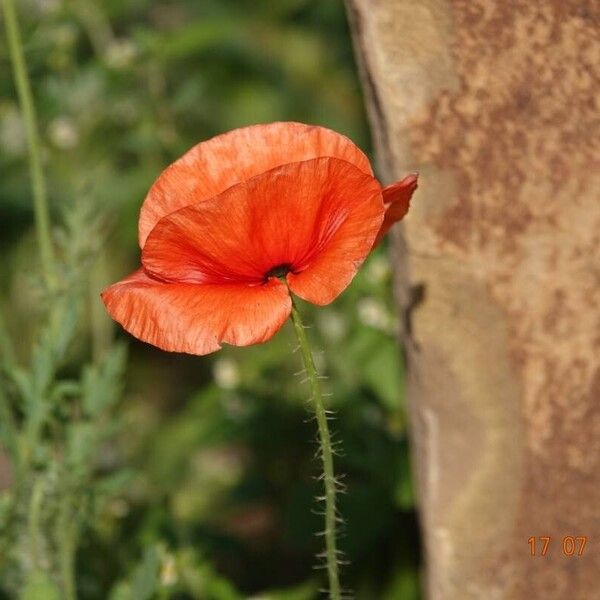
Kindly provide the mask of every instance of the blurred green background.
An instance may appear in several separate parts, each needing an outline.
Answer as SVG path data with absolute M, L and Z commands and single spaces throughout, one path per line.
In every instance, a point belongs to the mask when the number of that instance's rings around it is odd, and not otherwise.
M 162 169 L 194 144 L 213 135 L 246 124 L 288 119 L 324 125 L 346 134 L 368 152 L 369 136 L 342 0 L 24 0 L 18 3 L 26 53 L 43 139 L 45 167 L 53 213 L 85 201 L 108 216 L 109 243 L 94 265 L 89 319 L 70 358 L 72 368 L 85 359 L 88 345 L 100 353 L 114 335 L 128 339 L 105 315 L 97 294 L 104 285 L 123 277 L 138 265 L 137 215 L 146 191 Z M 317 597 L 322 578 L 316 557 L 322 541 L 313 534 L 322 527 L 314 499 L 319 493 L 314 423 L 307 421 L 307 390 L 295 374 L 301 367 L 291 328 L 288 324 L 269 344 L 243 349 L 229 348 L 205 358 L 165 353 L 131 339 L 125 394 L 118 411 L 125 425 L 97 459 L 100 470 L 120 469 L 127 479 L 87 531 L 77 555 L 77 583 L 81 599 L 120 598 L 126 582 L 156 576 L 161 598 L 310 600 Z M 386 247 L 382 246 L 368 261 L 347 292 L 326 309 L 302 305 L 321 364 L 338 418 L 333 426 L 345 452 L 336 462 L 349 490 L 339 501 L 346 523 L 341 545 L 349 562 L 343 569 L 343 580 L 358 599 L 418 599 L 419 548 L 408 460 L 403 374 Z M 4 36 L 0 38 L 0 278 L 3 312 L 24 356 L 30 347 L 33 317 L 40 311 L 28 282 L 36 262 L 25 141 Z

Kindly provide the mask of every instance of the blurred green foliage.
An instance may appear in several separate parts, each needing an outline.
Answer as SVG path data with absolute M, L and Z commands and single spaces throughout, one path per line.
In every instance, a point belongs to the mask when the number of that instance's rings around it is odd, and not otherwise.
M 149 186 L 163 168 L 198 141 L 232 128 L 256 122 L 294 120 L 325 125 L 344 133 L 368 151 L 369 139 L 341 0 L 23 0 L 19 5 L 27 58 L 42 130 L 45 165 L 54 216 L 82 203 L 110 217 L 108 242 L 87 268 L 91 286 L 83 325 L 78 325 L 60 370 L 66 380 L 93 356 L 103 356 L 114 332 L 97 296 L 101 287 L 130 273 L 139 261 L 136 236 L 138 210 Z M 286 326 L 270 343 L 245 349 L 228 348 L 207 358 L 167 354 L 131 339 L 125 391 L 108 443 L 82 444 L 82 438 L 99 434 L 98 427 L 79 424 L 70 443 L 95 451 L 82 459 L 107 499 L 95 510 L 76 553 L 78 594 L 83 599 L 139 600 L 157 598 L 309 600 L 317 597 L 322 575 L 314 569 L 321 542 L 314 534 L 322 525 L 316 510 L 315 424 L 307 421 L 306 390 L 296 373 L 301 367 L 290 326 Z M 343 580 L 359 600 L 418 599 L 418 545 L 408 461 L 402 367 L 385 247 L 370 258 L 347 292 L 330 306 L 318 310 L 302 305 L 313 343 L 324 352 L 318 356 L 338 417 L 334 427 L 344 450 L 336 469 L 346 474 L 347 493 L 339 503 L 347 523 L 341 543 L 350 564 L 342 569 Z M 28 363 L 45 304 L 31 282 L 37 269 L 24 138 L 5 45 L 0 37 L 0 273 L 1 309 L 15 344 L 15 360 Z M 103 377 L 106 369 L 120 370 L 110 363 L 84 370 L 85 411 L 109 411 L 116 375 Z M 0 460 L 0 484 L 10 493 L 12 476 Z M 0 590 L 5 588 L 6 555 L 0 554 Z M 45 582 L 30 581 L 32 599 Z

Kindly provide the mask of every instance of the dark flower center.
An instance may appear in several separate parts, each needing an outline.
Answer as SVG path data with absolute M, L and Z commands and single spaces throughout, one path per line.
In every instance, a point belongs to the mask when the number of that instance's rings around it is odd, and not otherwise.
M 285 263 L 276 266 L 269 270 L 265 275 L 265 282 L 271 277 L 284 278 L 289 273 L 291 269 L 291 264 Z

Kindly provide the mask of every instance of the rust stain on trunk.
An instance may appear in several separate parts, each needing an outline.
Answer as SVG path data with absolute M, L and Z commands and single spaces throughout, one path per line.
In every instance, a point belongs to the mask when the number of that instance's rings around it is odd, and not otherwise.
M 376 136 L 387 177 L 397 176 L 410 168 L 420 169 L 423 180 L 398 244 L 407 250 L 397 260 L 400 302 L 406 306 L 411 287 L 425 286 L 425 301 L 411 312 L 411 331 L 407 338 L 416 458 L 429 572 L 428 595 L 435 599 L 600 598 L 600 310 L 600 4 L 595 0 L 548 0 L 544 2 L 484 0 L 353 0 L 351 12 L 361 67 L 377 97 L 377 127 L 386 129 L 386 136 Z M 564 556 L 561 540 L 567 535 L 590 537 L 582 557 Z M 529 557 L 528 537 L 550 535 L 554 538 L 547 557 Z

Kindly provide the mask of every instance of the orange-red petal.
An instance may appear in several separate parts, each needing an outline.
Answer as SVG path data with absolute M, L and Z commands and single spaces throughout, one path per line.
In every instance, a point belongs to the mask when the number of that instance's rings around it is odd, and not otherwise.
M 138 229 L 140 246 L 144 247 L 147 237 L 161 218 L 188 205 L 216 196 L 230 187 L 278 166 L 320 157 L 335 157 L 351 163 L 366 174 L 372 174 L 369 161 L 359 148 L 346 137 L 326 128 L 291 122 L 278 122 L 237 129 L 196 145 L 161 174 L 150 190 L 141 209 Z
M 204 355 L 218 350 L 223 343 L 241 346 L 265 342 L 278 331 L 290 314 L 291 302 L 286 285 L 274 278 L 262 286 L 250 286 L 242 284 L 201 285 L 185 283 L 164 283 L 149 277 L 141 269 L 103 291 L 102 298 L 110 315 L 135 337 L 165 350 L 200 355 Z
M 407 213 L 409 208 L 411 198 L 418 185 L 418 173 L 412 173 L 401 180 L 384 188 L 383 191 L 383 198 L 386 209 L 385 216 L 382 226 L 378 234 L 374 245 L 377 245 L 382 238 L 387 233 L 394 223 L 401 220 Z
M 330 303 L 349 283 L 371 248 L 383 219 L 384 207 L 379 183 L 372 177 L 346 161 L 333 158 L 320 158 L 302 162 L 284 165 L 230 188 L 218 196 L 184 208 L 162 219 L 151 233 L 142 252 L 142 263 L 149 274 L 162 280 L 206 284 L 232 281 L 258 285 L 265 282 L 275 267 L 285 266 L 289 269 L 288 281 L 291 289 L 301 297 L 318 304 Z

